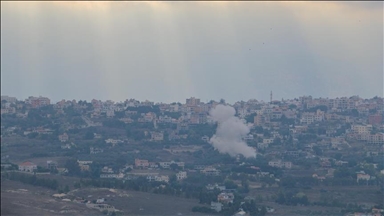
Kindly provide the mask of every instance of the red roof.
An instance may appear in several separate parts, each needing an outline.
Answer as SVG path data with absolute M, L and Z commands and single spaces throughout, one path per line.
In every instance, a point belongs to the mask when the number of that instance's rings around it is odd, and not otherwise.
M 21 166 L 34 166 L 35 164 L 31 162 L 27 161 L 28 162 L 23 162 L 23 163 L 19 165 Z

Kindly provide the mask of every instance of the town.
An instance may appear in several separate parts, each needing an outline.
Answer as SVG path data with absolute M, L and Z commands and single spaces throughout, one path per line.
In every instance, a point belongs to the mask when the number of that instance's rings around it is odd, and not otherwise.
M 291 99 L 273 100 L 271 91 L 270 100 L 266 102 L 255 99 L 228 104 L 225 100 L 204 102 L 192 96 L 183 103 L 177 102 L 169 104 L 130 99 L 120 102 L 93 100 L 88 102 L 84 100 L 63 100 L 53 104 L 48 97 L 29 97 L 23 101 L 11 96 L 1 96 L 1 182 L 17 182 L 49 189 L 54 200 L 78 204 L 106 215 L 147 214 L 156 215 L 156 207 L 142 204 L 126 204 L 121 200 L 128 199 L 130 193 L 148 194 L 148 198 L 162 195 L 163 199 L 177 197 L 187 206 L 175 212 L 172 207 L 160 211 L 165 215 L 181 214 L 188 215 L 383 215 L 384 141 L 384 111 L 383 98 L 377 97 L 366 99 L 356 96 L 336 98 L 314 98 L 307 96 Z M 249 133 L 239 138 L 255 151 L 257 157 L 246 157 L 240 154 L 233 156 L 217 150 L 212 144 L 212 138 L 216 132 L 219 123 L 210 116 L 210 111 L 219 105 L 231 107 L 235 110 L 235 117 L 249 128 Z M 99 194 L 91 194 L 90 188 L 99 190 Z M 73 215 L 76 210 L 65 212 Z

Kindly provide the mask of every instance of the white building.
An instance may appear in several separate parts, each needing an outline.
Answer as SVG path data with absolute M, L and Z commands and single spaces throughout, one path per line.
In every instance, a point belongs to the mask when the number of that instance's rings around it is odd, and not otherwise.
M 354 124 L 351 129 L 356 133 L 359 134 L 365 134 L 369 133 L 372 129 L 372 125 L 360 125 Z
M 113 178 L 122 179 L 124 176 L 124 174 L 122 173 L 117 174 L 111 173 L 103 173 L 105 174 L 100 174 L 100 178 Z
M 161 141 L 165 138 L 164 137 L 163 133 L 155 132 L 151 132 L 151 139 L 154 141 Z
M 223 205 L 219 202 L 211 202 L 211 209 L 217 211 L 215 212 L 220 212 L 222 209 Z
M 269 166 L 281 168 L 288 168 L 288 169 L 292 168 L 292 163 L 290 162 L 284 162 L 281 160 L 272 160 L 274 161 L 269 161 L 268 164 Z
M 176 174 L 177 180 L 181 180 L 187 178 L 187 172 L 183 171 L 181 171 Z
M 19 165 L 19 171 L 32 172 L 37 169 L 37 165 L 31 162 L 25 162 Z
M 220 175 L 220 171 L 213 167 L 207 167 L 199 171 L 202 173 L 208 176 L 216 176 Z
M 357 175 L 357 182 L 359 182 L 361 180 L 368 180 L 366 181 L 370 180 L 371 176 L 369 174 L 359 173 Z
M 106 116 L 109 117 L 114 117 L 115 115 L 114 110 L 112 109 L 106 111 Z

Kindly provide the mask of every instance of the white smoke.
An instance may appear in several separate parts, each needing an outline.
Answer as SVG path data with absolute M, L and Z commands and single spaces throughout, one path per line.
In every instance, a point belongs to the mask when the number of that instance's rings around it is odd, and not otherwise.
M 216 150 L 217 149 L 220 153 L 227 153 L 231 156 L 236 156 L 240 154 L 247 158 L 252 157 L 256 157 L 256 150 L 246 144 L 241 138 L 246 135 L 250 132 L 250 128 L 246 125 L 238 118 L 235 115 L 235 110 L 233 107 L 222 105 L 217 105 L 216 107 L 211 109 L 209 113 L 211 118 L 218 123 L 216 134 L 211 137 L 210 142 Z

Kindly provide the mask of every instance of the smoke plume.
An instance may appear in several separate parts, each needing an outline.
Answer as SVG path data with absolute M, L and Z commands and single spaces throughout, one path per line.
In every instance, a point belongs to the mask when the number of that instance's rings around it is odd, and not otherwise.
M 216 134 L 211 137 L 210 142 L 216 150 L 217 149 L 220 153 L 227 153 L 231 156 L 235 156 L 241 154 L 247 158 L 252 157 L 256 157 L 256 152 L 253 148 L 248 146 L 241 138 L 246 135 L 250 132 L 250 128 L 246 125 L 238 118 L 235 115 L 235 110 L 233 107 L 222 105 L 218 105 L 210 110 L 210 117 L 218 123 Z

